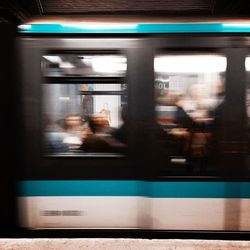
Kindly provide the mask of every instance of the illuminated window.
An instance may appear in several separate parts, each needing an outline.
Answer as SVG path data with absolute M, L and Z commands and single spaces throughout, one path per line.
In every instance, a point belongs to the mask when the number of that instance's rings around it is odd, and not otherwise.
M 122 83 L 126 70 L 126 58 L 118 55 L 93 55 L 45 55 L 42 64 L 44 76 L 52 78 L 51 82 L 43 84 L 43 118 L 45 154 L 51 156 L 114 156 L 124 154 L 126 150 L 126 129 L 127 101 L 126 84 Z M 117 82 L 107 82 L 110 77 L 117 77 Z M 58 78 L 62 79 L 62 83 L 52 82 Z M 75 82 L 67 79 L 79 76 Z M 93 79 L 97 79 L 99 77 L 101 78 L 95 83 Z
M 218 131 L 221 125 L 222 109 L 224 101 L 224 75 L 227 63 L 224 56 L 212 54 L 161 54 L 156 56 L 154 61 L 155 77 L 155 99 L 156 105 L 155 109 L 156 115 L 156 120 L 159 126 L 159 130 L 157 134 L 157 143 L 162 161 L 162 174 L 172 175 L 214 174 L 214 166 L 209 162 L 209 158 L 212 153 L 211 147 L 217 139 Z

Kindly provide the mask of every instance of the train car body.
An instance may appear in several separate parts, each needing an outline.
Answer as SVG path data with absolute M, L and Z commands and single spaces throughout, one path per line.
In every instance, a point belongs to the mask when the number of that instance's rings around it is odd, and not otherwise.
M 18 194 L 20 226 L 29 229 L 129 229 L 168 230 L 250 231 L 250 193 L 248 153 L 248 64 L 250 41 L 249 37 L 250 23 L 199 23 L 129 22 L 125 23 L 89 22 L 82 21 L 73 23 L 30 23 L 20 26 L 19 46 L 21 53 L 23 138 L 22 143 L 22 175 L 18 187 Z

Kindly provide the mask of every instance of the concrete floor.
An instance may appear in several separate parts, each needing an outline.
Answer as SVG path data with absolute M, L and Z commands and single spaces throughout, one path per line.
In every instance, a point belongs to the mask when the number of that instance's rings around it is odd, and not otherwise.
M 42 249 L 51 250 L 69 250 L 78 249 L 89 250 L 93 249 L 104 250 L 108 250 L 112 249 L 119 250 L 152 250 L 156 249 L 165 250 L 243 250 L 250 249 L 250 241 L 234 241 L 202 240 L 162 240 L 128 239 L 0 239 L 0 250 L 44 250 Z

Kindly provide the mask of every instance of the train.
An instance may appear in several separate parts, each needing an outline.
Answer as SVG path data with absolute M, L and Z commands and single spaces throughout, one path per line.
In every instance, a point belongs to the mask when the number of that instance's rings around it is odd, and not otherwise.
M 250 66 L 250 23 L 246 21 L 169 22 L 165 20 L 97 20 L 82 20 L 34 21 L 20 25 L 17 42 L 20 55 L 20 71 L 21 77 L 20 90 L 21 138 L 19 147 L 21 166 L 17 192 L 19 226 L 28 230 L 135 230 L 189 232 L 250 232 L 250 170 L 249 166 L 250 84 L 249 76 Z

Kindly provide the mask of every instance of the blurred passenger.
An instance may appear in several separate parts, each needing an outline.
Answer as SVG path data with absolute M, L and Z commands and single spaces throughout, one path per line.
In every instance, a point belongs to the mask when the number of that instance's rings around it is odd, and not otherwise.
M 193 124 L 194 122 L 190 115 L 188 114 L 184 108 L 185 101 L 184 98 L 183 94 L 178 91 L 169 91 L 163 96 L 157 97 L 157 103 L 160 105 L 175 107 L 175 111 L 173 115 L 174 120 L 177 127 L 186 128 L 190 128 Z
M 212 117 L 214 122 L 213 123 L 213 127 L 215 131 L 213 132 L 217 132 L 222 129 L 222 123 L 224 112 L 225 100 L 225 96 L 224 85 L 222 81 L 217 81 L 216 86 L 217 106 L 213 109 L 215 110 L 210 111 L 210 117 Z
M 46 153 L 60 153 L 67 152 L 68 150 L 68 145 L 63 142 L 64 136 L 64 134 L 61 128 L 55 123 L 53 123 L 49 115 L 47 114 L 45 114 L 43 122 L 44 120 L 45 139 L 44 144 L 45 142 L 45 149 Z
M 175 99 L 176 113 L 175 111 L 176 124 L 183 128 L 190 129 L 193 125 L 194 127 L 194 122 L 193 120 L 184 109 L 183 106 L 183 99 L 182 95 L 176 95 Z
M 107 120 L 110 125 L 111 121 L 111 116 L 109 108 L 108 103 L 104 103 L 102 110 L 101 109 L 100 113 L 104 118 L 105 119 Z
M 224 171 L 220 168 L 223 168 L 224 164 L 220 162 L 222 158 L 221 159 L 222 153 L 221 143 L 223 140 L 224 127 L 223 123 L 224 117 L 225 98 L 224 85 L 222 81 L 217 81 L 216 84 L 216 99 L 217 107 L 216 105 L 212 111 L 211 109 L 208 115 L 208 116 L 211 120 L 206 128 L 206 133 L 203 134 L 206 136 L 206 149 L 205 147 L 207 159 L 209 160 L 209 162 L 210 168 L 214 171 L 218 171 L 222 173 Z
M 114 139 L 111 135 L 106 133 L 107 123 L 107 122 L 103 117 L 99 116 L 96 115 L 91 117 L 88 122 L 90 130 L 92 131 L 92 134 L 89 134 L 89 135 L 83 142 L 80 149 L 86 152 L 97 152 L 101 153 L 112 152 L 121 152 L 123 145 Z
M 77 114 L 69 114 L 65 117 L 64 124 L 64 136 L 63 143 L 67 144 L 70 150 L 71 149 L 78 149 L 82 143 L 81 136 L 81 130 L 82 122 L 81 117 Z
M 86 139 L 87 138 L 91 135 L 93 134 L 93 133 L 89 127 L 87 120 L 82 127 L 81 132 L 81 136 L 82 144 Z

